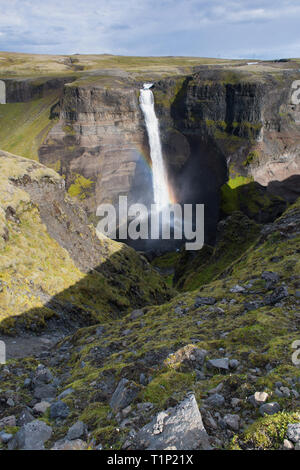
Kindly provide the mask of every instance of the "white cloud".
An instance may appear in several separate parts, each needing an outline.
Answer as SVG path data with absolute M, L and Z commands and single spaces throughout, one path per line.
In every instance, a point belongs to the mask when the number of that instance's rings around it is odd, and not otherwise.
M 0 40 L 0 49 L 19 50 L 31 52 L 70 53 L 76 52 L 138 54 L 179 54 L 192 55 L 195 49 L 202 55 L 214 55 L 221 49 L 228 47 L 228 56 L 233 49 L 233 44 L 240 40 L 240 27 L 245 28 L 245 32 L 256 47 L 256 37 L 251 38 L 250 33 L 263 22 L 273 24 L 274 36 L 281 23 L 285 29 L 288 21 L 300 20 L 300 6 L 298 0 L 144 0 L 86 0 L 82 2 L 78 0 L 0 0 L 0 28 L 3 33 Z M 296 42 L 296 38 L 292 37 L 293 31 L 288 31 L 287 37 L 284 43 L 289 44 Z M 261 41 L 265 42 L 263 32 L 259 31 Z

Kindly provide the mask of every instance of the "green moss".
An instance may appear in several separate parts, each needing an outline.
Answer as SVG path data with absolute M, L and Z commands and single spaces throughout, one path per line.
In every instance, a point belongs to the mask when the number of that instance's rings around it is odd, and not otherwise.
M 244 445 L 253 447 L 256 449 L 266 450 L 267 449 L 278 449 L 283 443 L 286 433 L 288 424 L 299 422 L 300 414 L 298 413 L 279 412 L 275 415 L 265 417 L 260 419 L 248 428 L 245 432 L 242 441 Z
M 97 428 L 103 426 L 107 419 L 107 415 L 110 411 L 110 407 L 106 404 L 97 402 L 88 405 L 80 416 L 80 420 L 84 422 L 88 427 L 93 428 Z
M 50 119 L 50 111 L 52 106 L 58 99 L 58 92 L 53 92 L 42 98 L 23 103 L 8 103 L 4 105 L 0 105 L 0 135 L 1 149 L 13 153 L 32 159 L 38 160 L 38 150 L 44 141 L 51 128 L 56 122 Z
M 169 370 L 168 372 L 162 373 L 153 379 L 150 383 L 145 389 L 142 395 L 143 401 L 148 401 L 155 404 L 160 406 L 160 408 L 164 408 L 168 403 L 168 401 L 171 396 L 179 401 L 187 392 L 187 391 L 192 389 L 195 381 L 195 373 L 184 373 L 178 372 L 174 370 Z
M 259 160 L 259 156 L 260 156 L 258 151 L 251 151 L 247 156 L 244 162 L 243 161 L 243 165 L 247 167 L 248 166 L 251 164 L 255 163 Z
M 228 186 L 232 189 L 234 189 L 240 186 L 245 185 L 253 181 L 253 178 L 249 177 L 246 177 L 239 175 L 238 174 L 235 178 L 231 178 L 227 183 Z
M 71 184 L 68 189 L 68 194 L 72 197 L 77 197 L 81 200 L 85 199 L 88 195 L 90 195 L 94 187 L 94 182 L 86 178 L 82 175 L 77 175 L 75 178 L 74 183 Z
M 275 217 L 286 208 L 286 203 L 283 198 L 273 195 L 265 190 L 266 189 L 257 183 L 252 181 L 251 178 L 241 176 L 237 176 L 221 187 L 221 209 L 223 216 L 231 214 L 234 211 L 241 211 L 249 217 L 259 221 L 271 221 L 273 212 Z

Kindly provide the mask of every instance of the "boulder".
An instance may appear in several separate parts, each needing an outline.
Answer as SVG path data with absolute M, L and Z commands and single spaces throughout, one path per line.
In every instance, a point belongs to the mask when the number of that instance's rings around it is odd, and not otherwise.
M 88 444 L 84 441 L 80 439 L 75 439 L 77 440 L 71 440 L 73 441 L 67 440 L 57 441 L 51 449 L 52 450 L 86 450 L 88 446 Z
M 57 402 L 51 404 L 50 409 L 50 419 L 55 419 L 59 418 L 60 419 L 64 419 L 68 416 L 70 412 L 69 407 L 65 403 L 61 401 L 57 401 Z
M 192 394 L 175 407 L 168 409 L 157 414 L 153 420 L 142 428 L 137 434 L 134 440 L 134 447 L 138 449 L 157 450 L 171 449 L 178 450 L 210 449 L 207 432 L 204 427 L 199 409 L 194 395 Z
M 41 402 L 36 404 L 33 409 L 37 414 L 41 414 L 41 415 L 45 413 L 50 406 L 50 403 L 46 402 L 47 401 L 43 401 Z
M 56 395 L 56 388 L 54 385 L 50 384 L 41 384 L 39 383 L 35 386 L 34 391 L 34 398 L 41 400 L 51 399 L 55 397 Z
M 239 430 L 240 422 L 240 418 L 238 415 L 234 414 L 226 414 L 223 419 L 227 427 L 236 432 Z
M 133 382 L 124 378 L 120 380 L 120 381 L 115 391 L 112 396 L 110 401 L 110 405 L 114 412 L 118 412 L 132 403 L 132 402 L 136 397 L 139 392 L 140 388 Z
M 203 366 L 207 352 L 206 350 L 198 348 L 194 344 L 189 344 L 178 350 L 174 353 L 170 354 L 165 361 L 165 364 L 169 366 L 178 366 L 182 369 L 190 370 L 199 369 Z
M 67 439 L 71 441 L 74 440 L 78 439 L 87 434 L 87 429 L 85 424 L 81 421 L 77 421 L 76 423 L 69 428 L 67 435 Z
M 16 419 L 15 415 L 13 415 L 5 417 L 0 420 L 0 430 L 5 427 L 10 426 L 16 426 Z
M 229 368 L 229 359 L 227 358 L 221 358 L 217 359 L 212 359 L 207 361 L 207 367 L 210 369 L 216 368 L 214 369 L 228 370 Z
M 209 406 L 216 407 L 220 407 L 224 405 L 225 404 L 225 400 L 224 396 L 217 393 L 215 393 L 208 398 L 207 397 L 206 402 Z
M 266 303 L 272 305 L 273 305 L 280 301 L 289 296 L 288 289 L 285 285 L 282 285 L 275 289 L 274 290 L 271 294 L 266 297 Z
M 292 423 L 288 424 L 287 431 L 287 438 L 291 441 L 295 443 L 296 443 L 300 442 L 300 422 L 298 423 Z
M 216 299 L 212 297 L 197 297 L 195 300 L 195 302 L 194 307 L 197 308 L 204 305 L 214 305 L 216 303 Z
M 24 425 L 14 436 L 8 443 L 8 450 L 44 450 L 44 444 L 51 436 L 52 432 L 52 428 L 42 421 L 36 420 Z
M 271 403 L 266 403 L 260 406 L 259 411 L 262 416 L 266 415 L 264 414 L 271 415 L 278 413 L 280 410 L 280 406 L 277 402 L 273 402 Z
M 18 426 L 23 426 L 35 420 L 35 419 L 30 410 L 31 409 L 25 408 L 24 408 L 18 418 L 17 423 Z

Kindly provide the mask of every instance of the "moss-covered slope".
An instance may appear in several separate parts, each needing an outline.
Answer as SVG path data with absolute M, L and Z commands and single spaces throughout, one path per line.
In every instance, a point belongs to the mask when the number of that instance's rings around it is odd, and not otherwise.
M 111 315 L 117 315 L 130 307 L 163 301 L 168 297 L 166 286 L 159 276 L 145 260 L 141 258 L 130 248 L 105 238 L 99 239 L 94 228 L 89 225 L 84 213 L 65 193 L 63 180 L 57 173 L 36 162 L 12 155 L 5 152 L 0 152 L 0 311 L 1 328 L 9 332 L 17 319 L 33 329 L 44 323 L 47 318 L 60 317 L 84 323 L 89 320 L 102 319 Z
M 63 400 L 71 410 L 64 422 L 51 420 L 47 412 L 43 417 L 55 430 L 47 446 L 52 446 L 55 440 L 65 437 L 68 428 L 79 419 L 87 425 L 92 449 L 100 444 L 105 448 L 132 448 L 134 433 L 159 411 L 176 404 L 191 390 L 195 393 L 213 447 L 272 449 L 282 447 L 289 423 L 299 422 L 299 383 L 300 371 L 292 361 L 292 344 L 298 337 L 299 310 L 300 234 L 300 200 L 273 223 L 264 227 L 250 249 L 230 266 L 220 279 L 211 282 L 192 292 L 180 294 L 171 301 L 160 306 L 143 308 L 119 319 L 103 321 L 101 325 L 81 329 L 57 346 L 46 362 L 61 380 L 57 394 L 69 390 Z M 136 392 L 129 408 L 120 413 L 111 412 L 109 401 L 121 377 L 133 381 Z M 28 372 L 23 362 L 9 365 L 11 373 L 1 384 L 2 388 L 15 390 L 19 385 L 22 390 L 24 379 Z M 267 402 L 277 402 L 280 412 L 261 418 L 261 411 L 249 398 L 257 391 L 265 391 L 268 395 Z M 203 365 L 195 363 L 194 348 L 207 350 Z M 230 364 L 227 369 L 210 365 L 209 360 L 219 358 Z M 234 430 L 226 425 L 228 415 L 238 416 L 238 427 Z M 30 391 L 24 390 L 22 401 L 30 406 L 32 398 Z M 222 398 L 222 405 L 216 405 L 211 398 L 218 399 Z M 14 411 L 10 408 L 5 410 L 5 416 Z

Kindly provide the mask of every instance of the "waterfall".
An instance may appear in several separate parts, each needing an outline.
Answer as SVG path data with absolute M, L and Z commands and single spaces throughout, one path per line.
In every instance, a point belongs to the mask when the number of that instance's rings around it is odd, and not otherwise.
M 159 123 L 155 113 L 154 102 L 154 96 L 151 90 L 152 84 L 150 83 L 145 83 L 144 88 L 140 90 L 140 106 L 144 115 L 146 127 L 148 135 L 150 150 L 150 154 L 152 162 L 152 177 L 153 183 L 154 201 L 158 209 L 160 210 L 170 203 L 167 177 L 164 165 L 159 130 Z

